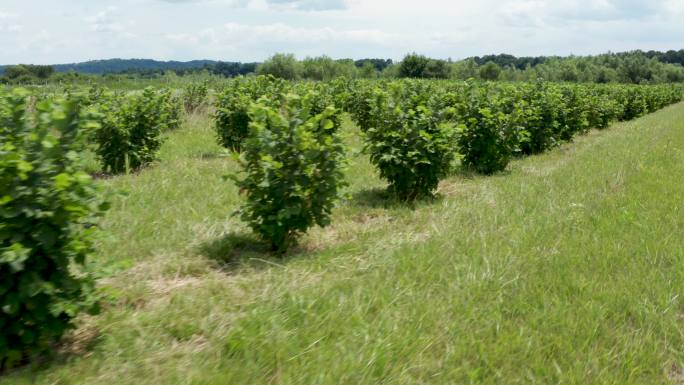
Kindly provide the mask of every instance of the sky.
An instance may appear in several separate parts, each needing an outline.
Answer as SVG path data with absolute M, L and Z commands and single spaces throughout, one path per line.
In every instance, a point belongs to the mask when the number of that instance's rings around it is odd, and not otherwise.
M 54 64 L 113 58 L 146 58 L 165 60 L 211 59 L 229 61 L 262 61 L 277 52 L 293 53 L 298 57 L 327 55 L 336 58 L 384 58 L 401 59 L 406 53 L 414 52 L 432 57 L 455 60 L 476 55 L 508 53 L 518 56 L 533 55 L 584 55 L 640 49 L 668 50 L 684 48 L 684 0 L 377 0 L 0 0 L 0 64 Z

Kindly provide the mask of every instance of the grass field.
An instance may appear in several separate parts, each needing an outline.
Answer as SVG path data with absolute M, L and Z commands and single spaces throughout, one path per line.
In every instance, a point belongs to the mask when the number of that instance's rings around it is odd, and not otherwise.
M 509 171 L 489 178 L 456 173 L 440 185 L 438 199 L 409 206 L 384 199 L 382 182 L 362 154 L 356 130 L 348 121 L 344 129 L 353 154 L 347 171 L 349 184 L 328 228 L 311 231 L 297 248 L 281 259 L 270 256 L 231 213 L 241 201 L 235 186 L 221 177 L 237 168 L 215 143 L 210 119 L 205 115 L 194 116 L 164 144 L 159 164 L 138 174 L 104 179 L 114 205 L 105 219 L 103 235 L 91 265 L 109 299 L 101 316 L 79 318 L 79 327 L 55 358 L 0 378 L 1 384 L 451 384 L 639 384 L 684 383 L 684 104 L 680 103 L 645 117 L 591 133 L 546 154 L 513 161 Z

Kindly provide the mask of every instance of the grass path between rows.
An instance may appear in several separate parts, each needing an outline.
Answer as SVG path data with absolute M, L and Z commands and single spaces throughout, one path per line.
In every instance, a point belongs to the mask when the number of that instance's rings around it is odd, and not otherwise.
M 639 384 L 684 383 L 684 104 L 680 103 L 645 117 L 591 133 L 548 153 L 514 161 L 507 172 L 491 177 L 453 176 L 440 184 L 439 199 L 410 206 L 385 202 L 381 182 L 363 155 L 353 154 L 348 173 L 350 184 L 329 228 L 313 230 L 285 259 L 273 258 L 231 214 L 241 201 L 234 186 L 220 177 L 236 169 L 234 161 L 220 154 L 207 116 L 195 116 L 164 145 L 160 164 L 141 173 L 106 180 L 114 205 L 106 218 L 98 255 L 91 264 L 109 298 L 102 315 L 80 319 L 80 326 L 57 357 L 37 367 L 20 370 L 0 379 L 1 384 L 554 384 Z M 344 128 L 351 146 L 358 151 L 359 141 L 350 122 Z

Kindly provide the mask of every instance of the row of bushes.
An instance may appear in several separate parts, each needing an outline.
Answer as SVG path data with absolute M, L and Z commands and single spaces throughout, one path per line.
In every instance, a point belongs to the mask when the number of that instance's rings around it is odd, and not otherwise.
M 513 156 L 543 152 L 592 128 L 604 128 L 614 121 L 631 119 L 681 100 L 682 89 L 672 86 L 577 85 L 540 82 L 511 84 L 506 83 L 444 82 L 409 80 L 386 82 L 348 81 L 341 79 L 326 83 L 288 83 L 267 77 L 236 80 L 235 86 L 219 94 L 216 107 L 216 129 L 219 142 L 233 151 L 240 152 L 246 176 L 236 181 L 248 196 L 241 216 L 276 249 L 281 250 L 291 243 L 289 234 L 302 232 L 317 221 L 303 220 L 303 206 L 312 214 L 324 206 L 316 206 L 316 201 L 296 200 L 290 202 L 290 192 L 313 191 L 312 183 L 321 183 L 324 190 L 331 192 L 342 182 L 330 180 L 338 173 L 330 172 L 325 182 L 299 179 L 313 170 L 325 170 L 319 159 L 334 159 L 336 165 L 341 154 L 328 148 L 314 158 L 297 146 L 298 140 L 283 136 L 287 130 L 302 130 L 308 120 L 327 116 L 332 128 L 340 125 L 340 108 L 349 112 L 365 136 L 365 150 L 394 195 L 400 199 L 411 200 L 432 195 L 441 179 L 448 175 L 457 156 L 463 165 L 485 175 L 504 170 Z M 306 95 L 306 108 L 297 107 L 298 115 L 292 112 L 294 100 L 288 93 Z M 328 209 L 333 196 L 318 192 L 318 196 Z
M 60 94 L 40 92 L 31 93 L 27 104 L 28 110 L 33 110 L 36 104 L 44 100 L 48 102 L 64 98 L 76 101 L 81 105 L 90 108 L 94 113 L 93 119 L 98 120 L 99 128 L 90 132 L 88 140 L 91 149 L 96 153 L 101 171 L 106 174 L 116 174 L 139 170 L 157 159 L 158 152 L 163 142 L 163 134 L 179 127 L 183 118 L 183 112 L 190 114 L 204 110 L 207 106 L 209 89 L 206 83 L 197 83 L 188 86 L 178 92 L 150 87 L 134 92 L 118 92 L 99 87 L 92 87 L 88 89 L 73 89 L 68 87 Z
M 92 87 L 88 92 L 67 91 L 62 95 L 33 95 L 24 89 L 0 90 L 0 277 L 0 372 L 50 348 L 72 324 L 72 319 L 81 311 L 97 311 L 97 302 L 92 278 L 82 267 L 93 249 L 92 241 L 95 219 L 107 209 L 95 184 L 86 170 L 83 153 L 93 146 L 105 172 L 119 173 L 140 168 L 154 160 L 161 144 L 161 132 L 174 129 L 180 124 L 181 103 L 169 91 L 149 89 L 129 94 L 119 94 Z M 193 92 L 193 100 L 202 99 L 195 94 L 205 92 L 201 89 Z
M 671 86 L 579 85 L 563 85 L 539 82 L 531 84 L 490 84 L 482 85 L 466 84 L 465 88 L 447 92 L 446 107 L 455 109 L 449 118 L 452 123 L 462 125 L 456 149 L 463 157 L 463 163 L 481 173 L 490 174 L 504 169 L 513 155 L 539 153 L 581 134 L 592 128 L 605 128 L 612 122 L 632 119 L 681 100 L 683 90 Z
M 100 115 L 100 127 L 92 137 L 96 145 L 96 152 L 101 162 L 103 171 L 114 174 L 137 170 L 155 160 L 162 143 L 162 133 L 177 128 L 180 124 L 180 103 L 166 90 L 156 91 L 151 88 L 146 88 L 140 93 L 124 95 L 109 95 L 100 97 L 95 103 Z
M 505 169 L 512 157 L 518 154 L 530 154 L 542 152 L 592 128 L 604 128 L 614 121 L 632 119 L 682 100 L 682 88 L 674 86 L 573 85 L 541 82 L 533 83 L 502 83 L 396 81 L 387 83 L 361 82 L 348 86 L 349 92 L 340 100 L 367 138 L 366 148 L 381 175 L 401 197 L 408 198 L 430 194 L 436 186 L 435 176 L 446 174 L 452 154 L 458 154 L 463 165 L 480 173 L 489 174 Z M 421 138 L 431 138 L 426 145 Z M 442 151 L 445 155 L 438 155 L 434 151 Z
M 682 99 L 682 90 L 674 87 L 584 86 L 542 83 L 522 84 L 498 84 L 403 81 L 380 83 L 336 82 L 288 84 L 268 77 L 236 80 L 234 86 L 219 93 L 216 108 L 216 126 L 220 143 L 240 153 L 242 173 L 232 176 L 247 199 L 238 213 L 258 235 L 270 242 L 274 251 L 282 252 L 313 225 L 328 225 L 333 204 L 343 183 L 344 148 L 338 134 L 343 109 L 350 112 L 364 134 L 366 151 L 393 193 L 408 200 L 431 195 L 458 155 L 464 165 L 486 174 L 504 169 L 513 155 L 542 152 L 593 127 L 604 128 L 612 121 L 631 119 Z M 82 171 L 80 152 L 93 143 L 106 171 L 121 172 L 144 166 L 155 158 L 162 132 L 178 126 L 181 103 L 167 91 L 145 90 L 139 93 L 119 95 L 94 90 L 88 94 L 41 101 L 29 107 L 30 97 L 22 90 L 0 91 L 0 276 L 0 369 L 10 367 L 31 355 L 48 349 L 71 325 L 72 318 L 82 310 L 97 311 L 91 277 L 80 268 L 91 251 L 94 219 L 106 209 L 90 176 Z M 201 94 L 206 96 L 204 89 L 186 91 L 194 95 Z M 189 111 L 201 104 L 192 102 Z
M 10 91 L 0 89 L 0 277 L 0 372 L 28 360 L 31 356 L 51 350 L 66 330 L 73 326 L 72 320 L 80 311 L 97 312 L 97 302 L 92 276 L 83 267 L 88 256 L 92 252 L 95 221 L 107 208 L 91 176 L 84 172 L 83 152 L 94 145 L 106 171 L 116 173 L 141 167 L 153 160 L 160 145 L 160 133 L 178 126 L 180 104 L 169 92 L 150 89 L 125 95 L 93 89 L 86 93 L 70 92 L 58 97 L 51 96 L 39 101 L 21 88 Z M 303 232 L 313 225 L 326 225 L 342 180 L 343 147 L 337 134 L 341 111 L 322 101 L 313 89 L 301 89 L 302 94 L 274 92 L 247 106 L 250 134 L 239 147 L 243 152 L 242 163 L 246 176 L 238 179 L 238 184 L 247 194 L 247 202 L 239 212 L 258 234 L 271 241 L 274 250 L 283 251 Z M 189 90 L 193 101 L 202 100 L 205 89 Z M 273 88 L 272 79 L 259 79 L 262 85 Z M 191 103 L 189 110 L 195 110 L 202 103 Z

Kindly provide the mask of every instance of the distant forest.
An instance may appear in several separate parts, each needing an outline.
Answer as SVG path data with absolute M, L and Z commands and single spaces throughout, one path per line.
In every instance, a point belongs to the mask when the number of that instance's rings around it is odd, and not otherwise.
M 341 76 L 352 78 L 395 78 L 399 77 L 456 79 L 479 78 L 486 80 L 528 81 L 543 79 L 551 81 L 582 82 L 659 83 L 684 81 L 684 49 L 664 51 L 635 51 L 587 56 L 532 56 L 518 57 L 507 54 L 476 56 L 457 61 L 434 59 L 419 54 L 409 54 L 396 64 L 390 59 L 334 59 L 324 56 L 297 60 L 293 54 L 277 54 L 262 63 L 251 63 L 199 60 L 185 62 L 175 61 L 159 61 L 148 59 L 120 59 L 98 60 L 72 64 L 38 65 L 23 64 L 0 67 L 0 83 L 17 84 L 27 84 L 52 80 L 69 82 L 69 78 L 82 74 L 96 76 L 121 75 L 138 78 L 155 78 L 170 72 L 180 76 L 191 74 L 206 73 L 223 77 L 231 77 L 253 74 L 271 74 L 280 78 L 297 79 L 326 80 Z
M 78 63 L 64 64 L 57 64 L 45 66 L 33 65 L 0 65 L 0 76 L 9 68 L 21 66 L 34 69 L 51 67 L 50 73 L 56 72 L 60 73 L 75 72 L 85 74 L 103 75 L 108 74 L 138 74 L 149 75 L 172 71 L 179 75 L 205 70 L 217 75 L 232 77 L 255 73 L 257 66 L 262 63 L 254 62 L 245 63 L 239 62 L 229 62 L 210 60 L 196 60 L 184 62 L 178 61 L 160 61 L 149 59 L 109 59 L 105 60 L 96 60 Z M 380 72 L 393 63 L 391 59 L 362 59 L 354 62 L 360 68 L 368 61 Z
M 509 66 L 522 70 L 529 66 L 533 67 L 550 59 L 561 59 L 569 57 L 553 56 L 519 57 L 507 54 L 500 54 L 498 55 L 488 55 L 480 57 L 478 56 L 470 58 L 474 60 L 478 65 L 482 65 L 490 61 L 495 63 L 503 68 Z M 610 53 L 603 55 L 598 55 L 598 57 L 605 56 L 609 56 L 624 57 L 634 55 L 642 55 L 649 59 L 654 58 L 660 62 L 664 63 L 684 65 L 684 48 L 677 51 L 671 50 L 664 52 L 649 50 L 651 51 L 643 51 L 639 50 L 619 53 Z

